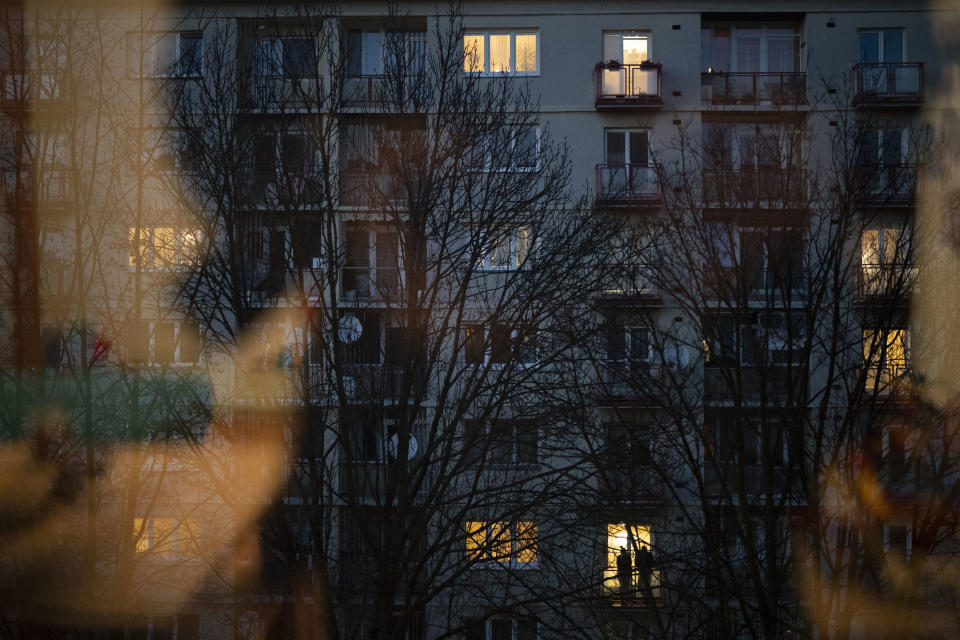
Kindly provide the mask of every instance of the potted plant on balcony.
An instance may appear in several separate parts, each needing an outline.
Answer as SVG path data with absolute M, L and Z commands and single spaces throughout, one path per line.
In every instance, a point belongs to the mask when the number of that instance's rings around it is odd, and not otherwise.
M 650 60 L 643 60 L 640 64 L 640 69 L 648 70 L 652 69 L 656 67 L 656 63 Z
M 610 59 L 605 63 L 601 62 L 600 64 L 606 67 L 606 69 L 612 71 L 621 69 L 621 61 L 614 59 Z

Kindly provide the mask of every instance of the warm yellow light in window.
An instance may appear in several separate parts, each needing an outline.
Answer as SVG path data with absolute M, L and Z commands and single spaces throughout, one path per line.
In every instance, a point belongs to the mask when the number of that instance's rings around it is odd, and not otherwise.
M 508 34 L 490 34 L 490 72 L 511 72 L 510 59 L 510 44 L 511 36 Z
M 186 518 L 180 521 L 177 532 L 178 553 L 181 555 L 192 555 L 197 553 L 199 544 L 198 529 L 198 520 L 195 518 Z
M 469 560 L 481 560 L 484 556 L 484 548 L 486 544 L 486 522 L 474 521 L 466 521 L 466 553 Z
M 512 539 L 510 523 L 506 522 L 492 522 L 489 526 L 489 531 L 490 555 L 493 559 L 501 562 L 510 560 L 512 552 Z
M 484 69 L 484 39 L 483 35 L 464 35 L 464 71 L 469 72 L 482 72 Z
M 147 250 L 150 243 L 150 230 L 147 228 L 139 227 L 139 242 L 137 239 L 137 227 L 129 227 L 129 265 L 133 267 L 149 262 L 150 258 Z
M 516 539 L 517 549 L 516 560 L 519 562 L 537 562 L 537 536 L 535 523 L 531 521 L 521 521 L 516 524 Z
M 150 547 L 149 540 L 149 531 L 146 525 L 146 520 L 143 518 L 134 518 L 133 528 L 133 532 L 135 539 L 135 549 L 137 553 L 144 553 L 148 551 Z
M 537 36 L 534 34 L 518 34 L 516 37 L 516 70 L 519 72 L 532 72 L 536 71 L 536 63 L 537 55 L 536 46 Z
M 174 543 L 175 521 L 171 518 L 152 518 L 152 548 L 154 552 L 158 552 L 164 555 L 168 555 L 174 551 Z
M 169 266 L 174 264 L 174 257 L 176 253 L 175 241 L 176 237 L 175 229 L 171 227 L 158 227 L 153 229 L 154 235 L 155 265 L 159 266 Z

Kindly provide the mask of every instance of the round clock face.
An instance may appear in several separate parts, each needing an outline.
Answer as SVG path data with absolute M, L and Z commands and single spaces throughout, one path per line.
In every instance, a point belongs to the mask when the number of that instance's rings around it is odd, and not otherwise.
M 396 459 L 398 455 L 399 445 L 399 434 L 394 433 L 390 437 L 387 444 L 388 448 L 388 452 L 392 458 Z M 407 458 L 410 459 L 414 458 L 418 450 L 418 444 L 416 439 L 413 435 L 409 435 Z
M 339 320 L 337 333 L 340 341 L 348 344 L 356 342 L 362 336 L 363 328 L 361 322 L 356 316 L 349 314 L 344 316 Z

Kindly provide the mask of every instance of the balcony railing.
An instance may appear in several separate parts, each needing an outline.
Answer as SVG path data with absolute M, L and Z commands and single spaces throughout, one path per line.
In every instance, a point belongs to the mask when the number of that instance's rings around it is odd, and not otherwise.
M 860 300 L 878 297 L 891 297 L 900 296 L 905 303 L 909 298 L 909 294 L 916 286 L 918 274 L 917 267 L 901 263 L 893 263 L 891 264 L 863 264 L 857 274 L 856 295 Z
M 806 74 L 799 72 L 753 73 L 703 72 L 701 76 L 701 88 L 702 98 L 705 102 L 716 105 L 735 105 L 739 104 L 752 105 L 767 103 L 777 106 L 801 105 L 806 104 Z
M 807 175 L 805 170 L 776 167 L 751 167 L 732 170 L 703 171 L 703 198 L 706 206 L 761 208 L 765 207 L 801 207 L 805 206 L 806 183 Z
M 64 82 L 64 75 L 60 73 L 42 73 L 18 71 L 2 71 L 0 75 L 0 96 L 4 105 L 20 105 L 26 108 L 34 107 L 49 101 L 61 100 L 61 86 Z
M 917 166 L 905 164 L 876 164 L 863 166 L 862 189 L 862 199 L 864 203 L 874 206 L 905 206 L 913 203 L 915 197 L 917 180 Z
M 343 90 L 343 100 L 346 105 L 351 106 L 376 105 L 401 102 L 408 105 L 417 93 L 422 90 L 423 74 L 391 74 L 389 75 L 348 75 L 344 77 Z
M 312 77 L 293 77 L 281 75 L 277 76 L 254 76 L 249 81 L 249 93 L 245 105 L 247 109 L 262 109 L 272 111 L 279 111 L 290 110 L 299 111 L 315 109 L 319 107 L 319 102 L 323 96 L 323 85 L 322 78 Z
M 613 301 L 622 301 L 634 299 L 653 301 L 662 299 L 662 294 L 655 282 L 656 267 L 651 265 L 631 267 L 625 267 L 621 264 L 610 264 L 606 268 L 617 275 L 600 293 L 602 299 Z
M 406 371 L 402 367 L 377 364 L 344 364 L 343 385 L 344 393 L 349 400 L 373 401 L 396 400 L 400 395 Z
M 704 372 L 704 384 L 705 402 L 711 404 L 724 404 L 738 401 L 744 404 L 757 405 L 764 402 L 782 404 L 790 399 L 795 406 L 804 406 L 807 382 L 804 378 L 807 369 L 797 362 L 793 366 L 782 366 L 768 365 L 761 369 L 744 365 L 738 371 L 735 365 L 724 367 L 705 367 Z
M 635 606 L 642 606 L 646 604 L 658 605 L 662 603 L 663 593 L 663 574 L 661 570 L 655 568 L 649 572 L 649 576 L 642 576 L 639 570 L 633 569 L 628 580 L 621 580 L 616 567 L 608 565 L 603 567 L 603 579 L 602 592 L 604 596 L 621 599 L 621 604 L 629 604 Z
M 339 200 L 340 206 L 355 207 L 365 207 L 374 206 L 385 201 L 397 203 L 407 200 L 408 192 L 403 182 L 394 175 L 387 173 L 341 172 L 339 179 L 340 187 Z
M 636 406 L 660 406 L 663 402 L 663 391 L 660 384 L 662 371 L 661 367 L 642 361 L 609 361 L 604 366 L 601 372 L 599 395 L 603 400 Z
M 923 62 L 913 63 L 902 62 L 898 63 L 859 63 L 853 67 L 856 80 L 856 92 L 853 99 L 854 105 L 916 104 L 923 101 L 924 85 Z
M 596 166 L 597 199 L 609 204 L 620 204 L 625 205 L 643 203 L 655 204 L 661 200 L 662 196 L 660 187 L 659 172 L 660 164 L 640 164 L 636 163 L 614 164 L 603 163 Z
M 341 295 L 344 302 L 379 300 L 397 300 L 401 293 L 401 280 L 399 268 L 365 267 L 356 267 L 346 266 L 341 269 Z
M 615 109 L 649 107 L 658 107 L 662 103 L 661 88 L 662 65 L 658 63 L 628 64 L 610 65 L 598 62 L 594 70 L 596 85 L 595 105 L 597 109 Z
M 790 298 L 798 299 L 808 290 L 808 270 L 788 263 L 779 268 L 759 269 L 754 270 L 723 267 L 708 269 L 704 271 L 704 289 L 709 299 L 730 299 L 745 294 L 750 300 L 775 298 L 784 299 Z M 743 288 L 739 287 L 737 281 L 743 277 Z

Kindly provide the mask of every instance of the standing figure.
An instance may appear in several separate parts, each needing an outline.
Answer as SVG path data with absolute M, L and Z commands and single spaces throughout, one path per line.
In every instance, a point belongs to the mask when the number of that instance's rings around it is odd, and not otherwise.
M 625 547 L 621 546 L 616 562 L 617 566 L 617 574 L 619 582 L 621 595 L 628 595 L 632 590 L 631 580 L 632 576 L 632 564 L 630 555 L 628 551 Z
M 646 545 L 641 545 L 640 549 L 637 553 L 637 562 L 638 572 L 641 583 L 641 587 L 646 590 L 650 588 L 654 561 L 653 555 Z

